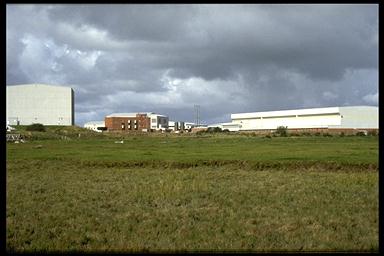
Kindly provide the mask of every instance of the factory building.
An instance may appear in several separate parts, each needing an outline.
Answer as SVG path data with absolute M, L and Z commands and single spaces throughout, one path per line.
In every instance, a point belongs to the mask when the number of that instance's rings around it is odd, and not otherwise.
M 150 112 L 148 113 L 116 113 L 109 115 L 105 117 L 105 126 L 108 131 L 144 131 L 142 132 L 164 130 L 168 128 L 168 117 L 166 116 Z
M 220 124 L 216 124 L 208 125 L 208 128 L 213 128 L 218 127 L 222 129 L 222 130 L 235 131 L 239 131 L 240 127 L 241 127 L 241 125 L 236 123 L 218 123 Z
M 318 129 L 339 130 L 362 129 L 367 130 L 378 129 L 378 107 L 368 106 L 350 106 L 346 107 L 335 107 L 317 108 L 261 112 L 245 113 L 231 114 L 232 124 L 238 125 L 238 131 L 261 130 L 274 130 L 279 126 L 284 126 L 290 129 Z
M 91 121 L 89 122 L 88 122 L 84 124 L 84 128 L 98 132 L 102 132 L 102 131 L 105 127 L 105 121 Z
M 33 123 L 40 123 L 44 125 L 74 125 L 74 92 L 72 88 L 68 87 L 42 84 L 25 84 L 21 85 L 14 85 L 6 86 L 6 115 L 7 125 L 29 125 Z

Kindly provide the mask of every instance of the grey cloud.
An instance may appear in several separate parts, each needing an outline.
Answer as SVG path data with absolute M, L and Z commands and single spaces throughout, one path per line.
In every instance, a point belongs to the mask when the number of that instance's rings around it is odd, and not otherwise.
M 229 113 L 350 104 L 377 104 L 376 96 L 378 91 L 378 5 L 222 5 L 118 5 L 114 4 L 92 5 L 21 5 L 7 5 L 7 84 L 40 82 L 70 85 L 75 88 L 78 117 L 76 122 L 84 122 L 88 118 L 102 118 L 106 112 L 161 111 L 180 119 L 189 117 L 194 104 L 200 104 L 207 122 L 221 120 L 229 117 Z M 146 109 L 137 109 L 144 105 Z

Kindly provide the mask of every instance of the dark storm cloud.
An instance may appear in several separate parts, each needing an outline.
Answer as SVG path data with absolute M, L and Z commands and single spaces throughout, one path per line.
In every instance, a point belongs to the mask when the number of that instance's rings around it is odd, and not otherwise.
M 92 118 L 102 119 L 106 112 L 160 111 L 180 119 L 190 119 L 192 104 L 201 104 L 206 122 L 228 121 L 229 113 L 248 111 L 274 110 L 291 108 L 348 105 L 377 105 L 378 91 L 378 5 L 166 5 L 7 5 L 7 84 L 32 83 L 48 83 L 70 85 L 76 89 L 77 124 Z

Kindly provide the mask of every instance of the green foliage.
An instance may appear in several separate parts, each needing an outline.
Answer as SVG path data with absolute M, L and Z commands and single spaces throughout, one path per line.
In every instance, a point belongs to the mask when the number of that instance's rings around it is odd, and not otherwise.
M 222 129 L 219 127 L 207 127 L 209 128 L 205 131 L 208 133 L 213 133 L 222 132 Z
M 368 130 L 368 135 L 371 136 L 377 136 L 378 135 L 376 130 L 370 130 L 369 132 Z
M 360 131 L 355 134 L 357 136 L 366 136 L 367 134 L 367 133 L 363 131 Z
M 275 133 L 281 136 L 281 137 L 285 137 L 288 136 L 287 126 L 281 126 L 277 127 L 277 128 Z
M 59 134 L 52 134 L 53 138 L 49 139 L 32 141 L 26 138 L 30 142 L 22 145 L 11 144 L 7 146 L 7 158 L 12 159 L 24 158 L 29 159 L 40 159 L 49 158 L 53 156 L 72 159 L 104 160 L 119 161 L 167 160 L 181 162 L 203 160 L 233 160 L 265 162 L 314 161 L 319 162 L 354 163 L 358 164 L 362 163 L 377 164 L 378 160 L 378 138 L 372 136 L 360 137 L 356 136 L 334 137 L 276 137 L 272 140 L 266 140 L 261 136 L 249 138 L 242 135 L 217 133 L 213 135 L 200 136 L 195 134 L 186 134 L 182 136 L 178 134 L 157 134 L 142 136 L 126 135 L 122 138 L 122 135 L 102 134 L 89 131 L 89 136 L 84 132 L 79 139 L 77 132 L 72 135 L 61 130 Z M 37 151 L 32 148 L 32 144 L 42 144 L 49 150 Z M 153 155 L 149 156 L 144 154 L 150 148 Z M 124 144 L 115 144 L 115 140 L 124 140 Z M 40 134 L 47 136 L 51 133 L 45 132 Z M 66 136 L 71 139 L 61 139 Z
M 43 124 L 38 123 L 34 123 L 26 127 L 27 132 L 28 131 L 32 131 L 45 132 L 46 130 Z

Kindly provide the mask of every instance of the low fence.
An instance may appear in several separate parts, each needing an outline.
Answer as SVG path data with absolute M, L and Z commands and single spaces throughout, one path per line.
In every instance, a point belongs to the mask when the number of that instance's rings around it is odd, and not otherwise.
M 22 138 L 21 134 L 6 134 L 6 141 L 9 142 L 20 141 Z

